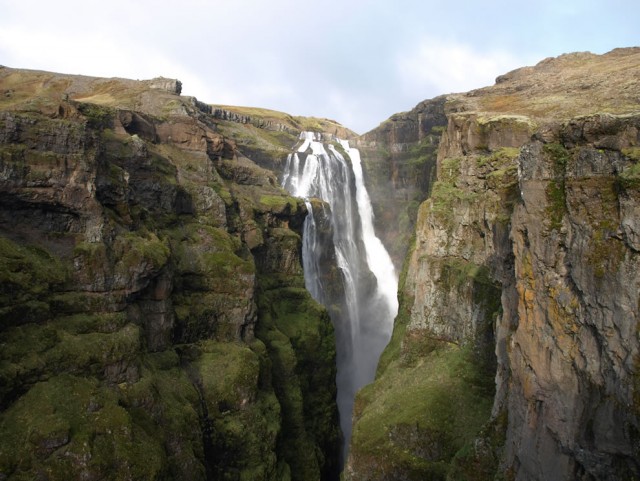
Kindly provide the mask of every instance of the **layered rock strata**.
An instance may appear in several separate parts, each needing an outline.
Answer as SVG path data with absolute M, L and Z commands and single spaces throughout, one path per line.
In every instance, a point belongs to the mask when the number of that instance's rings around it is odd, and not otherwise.
M 428 194 L 435 177 L 436 159 L 439 140 L 447 124 L 447 119 L 444 112 L 445 97 L 440 97 L 422 102 L 410 111 L 394 115 L 373 130 L 359 137 L 353 142 L 361 152 L 366 183 L 374 209 L 376 228 L 392 256 L 397 271 L 401 270 L 402 264 L 415 228 L 415 220 L 419 206 Z M 387 228 L 392 225 L 394 229 Z
M 357 399 L 351 454 L 346 472 L 346 479 L 419 479 L 604 480 L 637 479 L 640 475 L 638 432 L 640 417 L 638 286 L 638 163 L 640 159 L 640 119 L 637 78 L 640 73 L 640 49 L 622 49 L 603 55 L 569 54 L 499 77 L 496 86 L 446 98 L 447 127 L 439 142 L 436 181 L 417 215 L 416 233 L 401 281 L 401 305 L 392 340 L 382 358 L 376 382 L 364 389 Z
M 333 332 L 327 313 L 306 292 L 301 264 L 301 229 L 307 211 L 302 201 L 289 197 L 277 184 L 275 176 L 243 155 L 235 141 L 220 134 L 215 121 L 195 99 L 179 97 L 180 82 L 164 79 L 142 82 L 69 76 L 1 68 L 0 79 L 0 241 L 0 479 L 191 479 L 337 479 L 340 438 L 335 401 L 335 350 Z

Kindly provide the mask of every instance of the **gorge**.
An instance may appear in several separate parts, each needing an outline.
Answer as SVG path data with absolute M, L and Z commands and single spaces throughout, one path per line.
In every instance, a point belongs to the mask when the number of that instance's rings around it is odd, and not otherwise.
M 96 78 L 0 67 L 0 353 L 0 480 L 55 479 L 260 480 L 605 480 L 640 479 L 640 82 L 640 47 L 598 55 L 575 52 L 498 76 L 495 86 L 426 100 L 360 137 L 332 120 L 300 117 L 262 109 L 212 105 L 181 95 L 180 81 L 162 78 L 145 81 Z
M 282 184 L 292 195 L 307 199 L 308 216 L 305 221 L 302 254 L 307 288 L 314 298 L 328 309 L 333 322 L 336 335 L 337 375 L 337 400 L 345 446 L 342 452 L 346 455 L 350 438 L 353 403 L 357 390 L 373 381 L 379 357 L 390 338 L 394 319 L 397 313 L 397 281 L 392 261 L 383 245 L 374 233 L 372 208 L 363 179 L 358 150 L 349 147 L 348 141 L 332 137 L 327 138 L 326 148 L 321 135 L 304 131 L 301 135 L 302 144 L 287 157 Z M 317 227 L 327 220 L 332 233 L 331 239 Z M 311 197 L 322 201 L 314 210 Z M 328 263 L 327 258 L 336 259 Z

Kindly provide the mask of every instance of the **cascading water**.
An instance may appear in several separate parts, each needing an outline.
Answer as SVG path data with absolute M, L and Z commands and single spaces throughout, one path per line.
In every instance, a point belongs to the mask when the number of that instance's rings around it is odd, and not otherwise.
M 375 236 L 371 203 L 364 183 L 359 151 L 350 147 L 348 141 L 333 138 L 324 143 L 322 134 L 305 132 L 300 135 L 301 144 L 287 158 L 282 184 L 292 195 L 305 198 L 309 212 L 303 230 L 303 263 L 306 286 L 314 298 L 328 308 L 336 331 L 338 408 L 340 413 L 340 422 L 345 442 L 343 452 L 345 459 L 351 432 L 353 402 L 357 390 L 373 380 L 380 354 L 390 339 L 394 319 L 398 309 L 397 294 L 397 280 L 392 262 L 381 241 Z M 329 266 L 323 264 L 321 256 L 330 250 L 340 271 L 341 289 L 326 285 L 332 278 Z M 317 224 L 328 217 L 332 232 L 331 239 L 322 238 Z M 313 206 L 311 198 L 320 199 L 324 204 Z

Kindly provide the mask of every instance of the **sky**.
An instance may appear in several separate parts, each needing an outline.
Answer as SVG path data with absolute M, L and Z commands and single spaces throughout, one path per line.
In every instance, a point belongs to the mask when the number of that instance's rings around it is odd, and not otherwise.
M 494 84 L 495 77 L 519 67 L 533 65 L 545 58 L 575 51 L 603 53 L 617 47 L 640 46 L 640 0 L 531 0 L 527 1 L 415 0 L 186 0 L 57 0 L 0 0 L 0 65 L 73 74 L 144 79 L 160 76 L 181 79 L 184 95 L 193 95 L 205 103 L 263 107 L 298 115 L 322 117 L 334 120 L 362 134 L 395 113 L 412 109 L 419 102 L 442 94 L 465 91 Z

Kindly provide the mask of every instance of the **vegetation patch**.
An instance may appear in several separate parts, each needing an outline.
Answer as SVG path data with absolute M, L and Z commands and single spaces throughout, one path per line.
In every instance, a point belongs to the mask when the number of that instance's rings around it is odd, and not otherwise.
M 259 200 L 259 203 L 274 212 L 281 213 L 288 213 L 295 212 L 297 208 L 297 200 L 289 196 L 281 195 L 262 195 Z
M 87 118 L 87 123 L 90 128 L 97 130 L 102 130 L 113 127 L 113 121 L 115 114 L 115 110 L 112 108 L 92 103 L 79 102 L 77 105 L 78 110 Z
M 35 385 L 3 414 L 3 421 L 0 425 L 0 471 L 16 479 L 37 479 L 45 476 L 51 479 L 68 479 L 78 470 L 77 459 L 85 459 L 84 469 L 88 473 L 110 473 L 111 479 L 157 479 L 165 468 L 163 446 L 134 421 L 129 412 L 119 405 L 114 391 L 102 386 L 94 379 L 60 375 Z
M 472 192 L 466 191 L 457 187 L 453 183 L 442 181 L 438 181 L 433 184 L 430 199 L 431 207 L 431 211 L 436 218 L 445 226 L 451 226 L 453 222 L 455 213 L 454 209 L 458 205 L 465 202 L 471 202 L 476 198 L 476 194 Z
M 518 157 L 520 150 L 519 148 L 506 147 L 502 147 L 492 152 L 490 155 L 480 155 L 476 157 L 476 162 L 479 167 L 488 167 L 493 170 L 503 169 L 513 164 L 516 158 Z
M 69 276 L 69 267 L 58 258 L 41 248 L 27 245 L 20 245 L 4 237 L 0 237 L 0 321 L 3 327 L 13 325 L 46 320 L 50 315 L 49 297 L 53 293 L 62 289 Z
M 378 476 L 392 468 L 394 473 L 399 473 L 407 479 L 423 479 L 444 480 L 450 463 L 457 452 L 473 440 L 489 417 L 493 399 L 486 389 L 487 381 L 485 372 L 478 370 L 470 347 L 442 346 L 431 351 L 412 367 L 402 367 L 399 360 L 393 361 L 378 380 L 362 389 L 356 398 L 355 423 L 352 444 L 352 455 L 357 465 L 363 464 L 364 471 L 372 468 L 366 464 L 372 464 Z
M 546 188 L 547 205 L 546 212 L 548 225 L 551 230 L 560 230 L 566 209 L 566 195 L 565 182 L 566 168 L 571 156 L 570 152 L 560 143 L 549 143 L 544 145 L 544 151 L 551 162 L 551 169 L 553 177 L 549 182 Z
M 637 163 L 640 162 L 640 147 L 630 147 L 628 148 L 621 149 L 624 156 Z
M 623 242 L 614 237 L 616 231 L 617 225 L 609 219 L 601 220 L 595 227 L 589 241 L 589 246 L 586 255 L 586 259 L 589 265 L 592 266 L 595 277 L 601 280 L 609 274 L 614 274 L 618 271 L 624 260 L 627 250 Z
M 623 172 L 619 174 L 618 179 L 618 183 L 626 190 L 632 190 L 640 188 L 640 162 L 632 165 L 626 168 Z
M 265 344 L 272 368 L 270 372 L 276 395 L 282 408 L 282 431 L 279 443 L 287 463 L 291 467 L 292 479 L 315 479 L 337 475 L 337 465 L 339 446 L 338 418 L 335 403 L 335 341 L 331 322 L 325 309 L 315 302 L 304 288 L 290 287 L 259 291 L 259 317 L 256 335 Z M 260 279 L 260 285 L 271 284 Z

